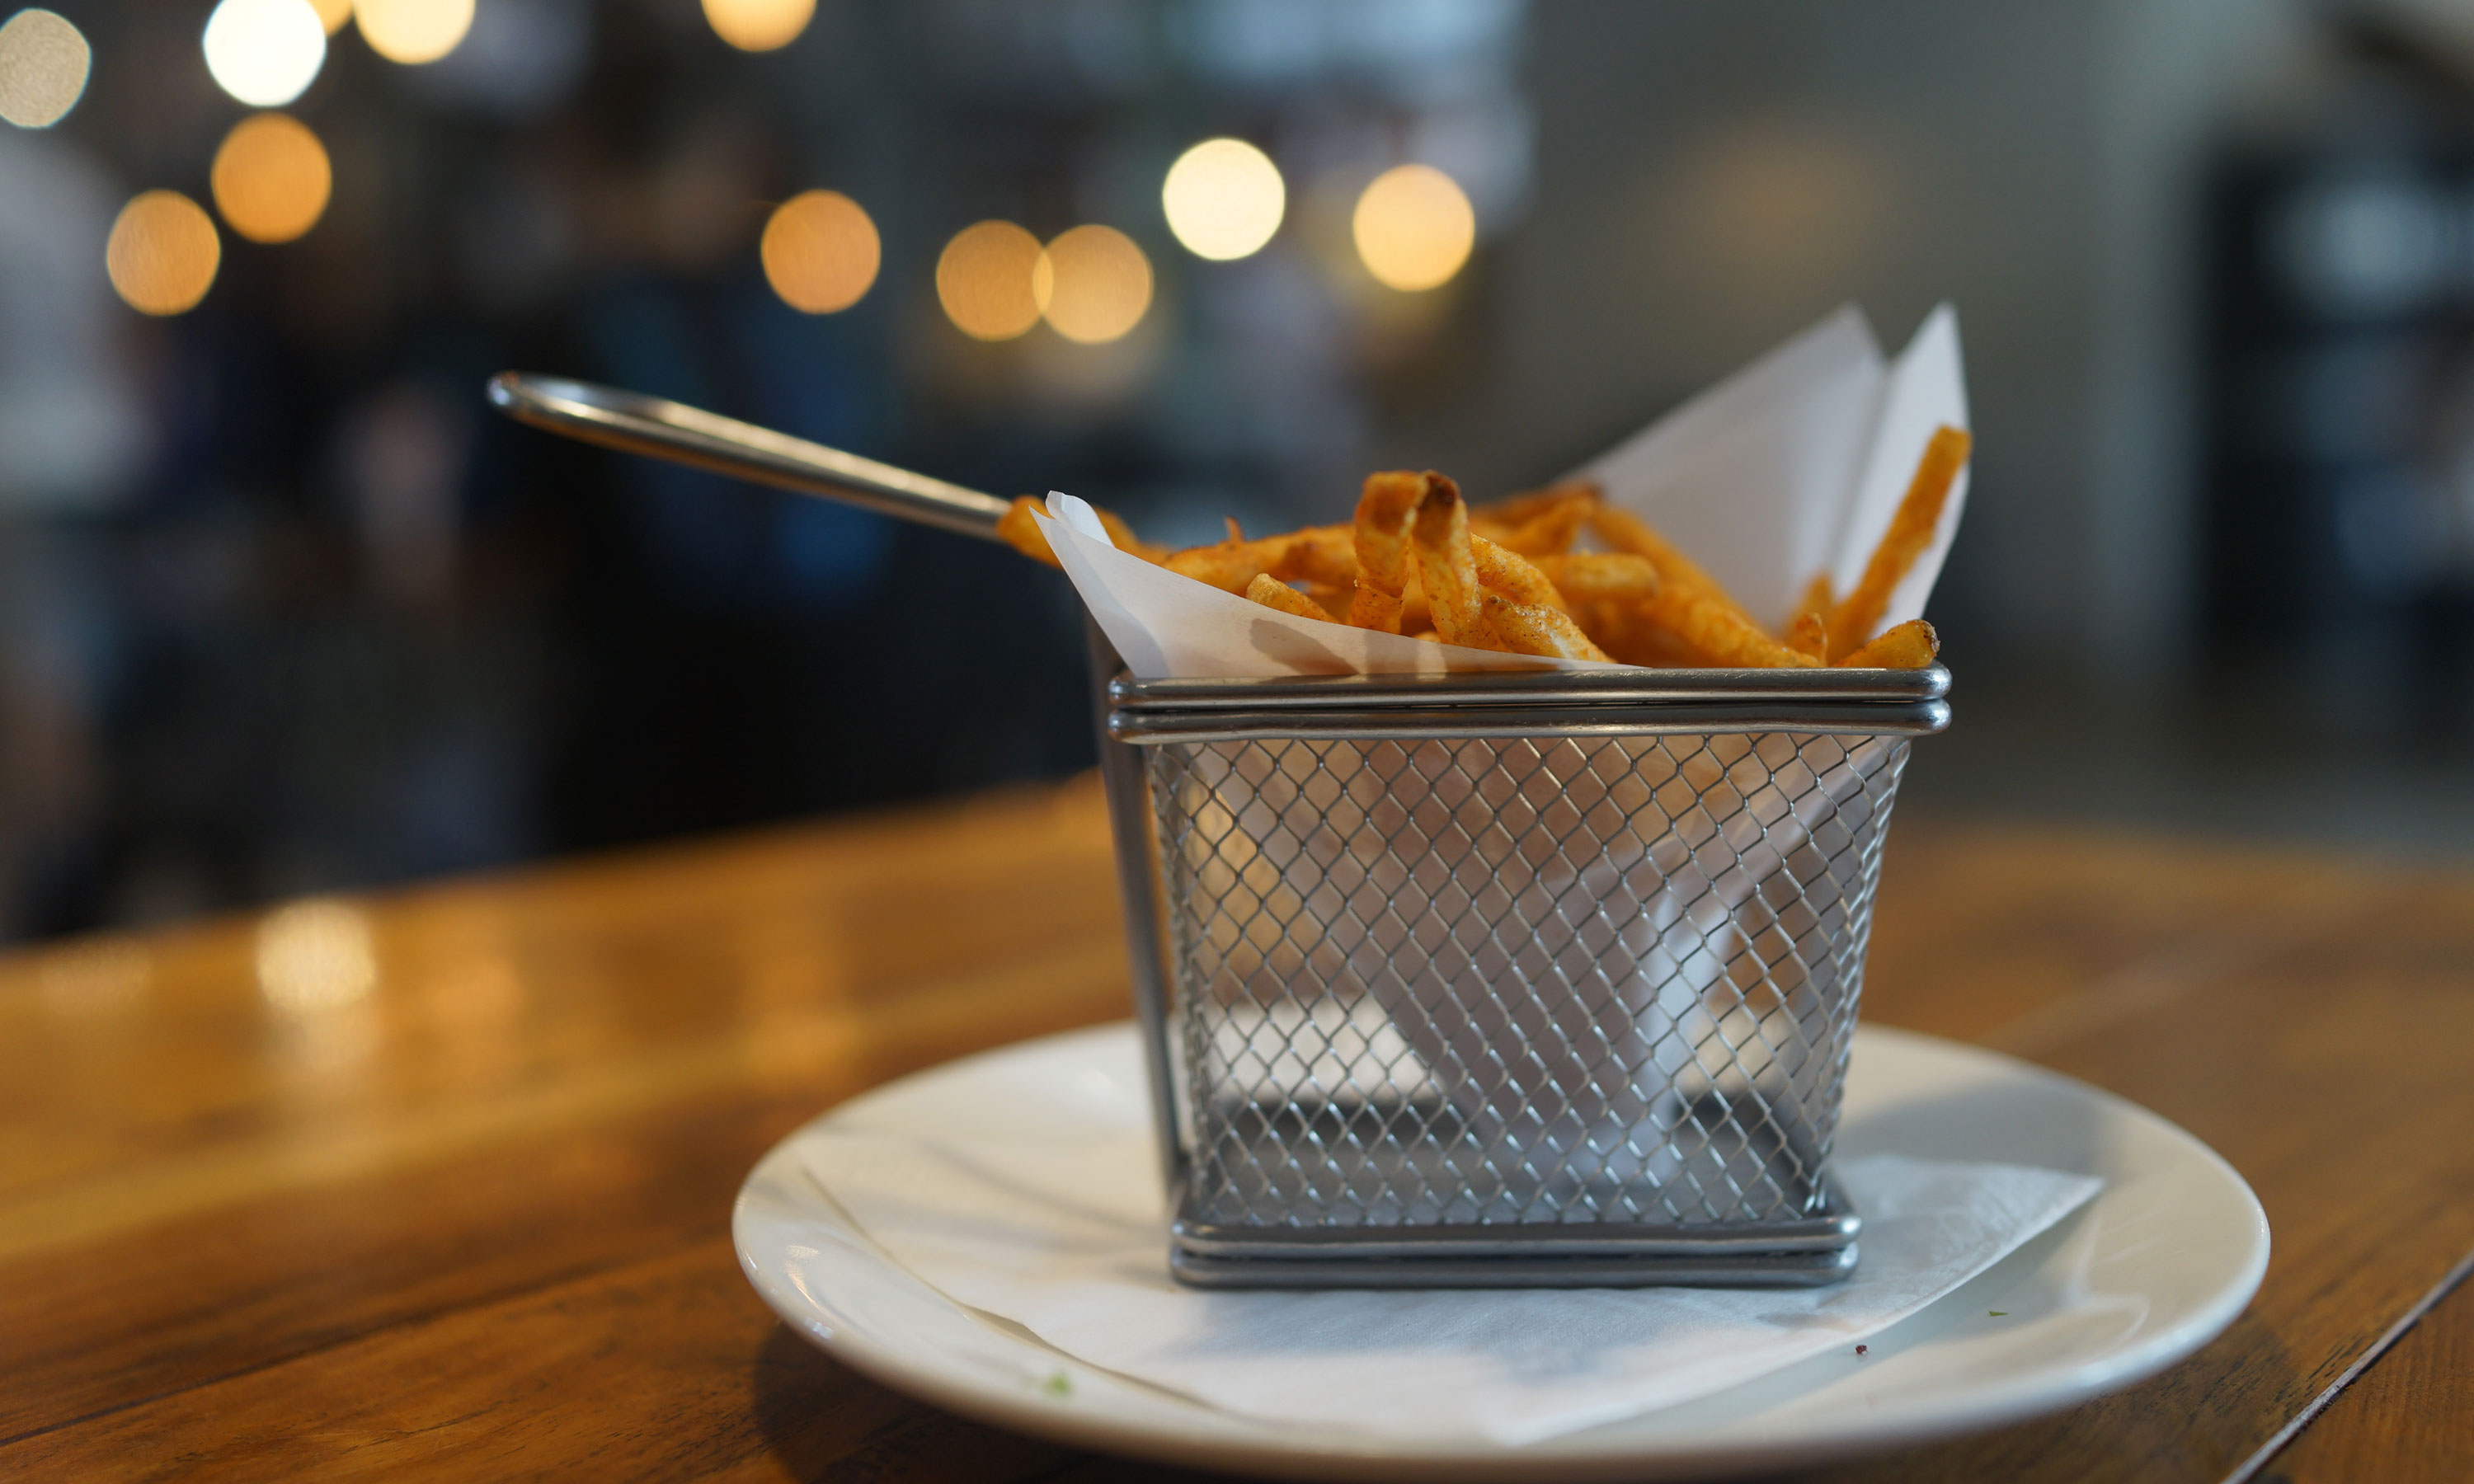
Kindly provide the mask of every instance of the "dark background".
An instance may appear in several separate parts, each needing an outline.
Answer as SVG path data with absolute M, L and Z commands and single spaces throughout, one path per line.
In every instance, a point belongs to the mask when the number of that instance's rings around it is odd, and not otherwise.
M 554 440 L 489 416 L 479 389 L 500 368 L 549 370 L 659 393 L 1000 493 L 1062 488 L 1121 510 L 1157 540 L 1340 516 L 1369 468 L 1428 465 L 1493 493 L 1559 472 L 1841 302 L 1859 302 L 1893 347 L 1942 299 L 1961 312 L 1979 443 L 1968 522 L 1935 601 L 1959 717 L 1908 775 L 1916 810 L 2074 816 L 2434 852 L 2474 839 L 2474 23 L 2447 5 L 1755 0 L 1746 4 L 1245 0 L 825 1 L 796 42 L 757 56 L 724 46 L 691 0 L 483 0 L 464 46 L 425 68 L 382 61 L 347 26 L 293 114 L 320 133 L 335 165 L 332 204 L 306 237 L 268 248 L 225 233 L 221 274 L 197 309 L 151 320 L 112 297 L 102 246 L 123 201 L 163 187 L 204 202 L 217 142 L 244 115 L 202 64 L 203 2 L 57 0 L 95 51 L 85 97 L 52 129 L 0 128 L 0 939 L 35 937 L 1063 775 L 1090 761 L 1077 610 L 1060 579 L 1000 549 Z M 1137 240 L 1158 281 L 1143 323 L 1114 345 L 969 341 L 943 318 L 932 280 L 945 240 L 990 216 L 1052 236 L 1097 221 Z M 1367 179 L 1404 160 L 1447 170 L 1476 206 L 1479 247 L 1451 283 L 1419 295 L 1381 289 L 1349 255 L 1347 207 Z M 1205 263 L 1169 235 L 1158 184 L 1179 151 L 1216 133 L 1261 144 L 1287 177 L 1289 218 L 1261 254 Z M 756 245 L 772 204 L 818 186 L 861 201 L 883 234 L 883 272 L 855 308 L 810 317 L 772 294 Z

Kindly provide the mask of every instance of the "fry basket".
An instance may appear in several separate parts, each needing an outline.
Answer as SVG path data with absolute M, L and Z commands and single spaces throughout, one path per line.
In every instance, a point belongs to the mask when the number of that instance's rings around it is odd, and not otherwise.
M 1202 1287 L 1824 1285 L 1854 1271 L 1860 1220 L 1829 1175 L 1886 825 L 1911 738 L 1946 728 L 1948 671 L 1609 671 L 1221 681 L 1133 681 L 1095 629 L 1102 752 L 1169 1203 L 1172 1273 Z
M 1825 1284 L 1854 1271 L 1860 1220 L 1829 1175 L 1884 834 L 1910 739 L 1948 726 L 1947 670 L 1626 670 L 1224 681 L 1133 681 L 1096 626 L 1091 629 L 1102 754 L 1171 1217 L 1171 1270 L 1184 1283 L 1217 1287 Z M 509 416 L 566 436 L 842 500 L 962 535 L 995 540 L 1003 499 L 663 399 L 560 377 L 502 371 L 488 395 Z

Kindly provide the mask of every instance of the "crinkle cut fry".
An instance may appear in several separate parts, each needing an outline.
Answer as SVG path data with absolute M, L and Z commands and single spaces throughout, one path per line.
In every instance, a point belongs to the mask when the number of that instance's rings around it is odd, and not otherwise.
M 1354 594 L 1347 619 L 1350 625 L 1392 633 L 1400 632 L 1404 597 L 1412 562 L 1409 545 L 1410 527 L 1434 475 L 1405 471 L 1384 471 L 1368 477 L 1353 519 Z
M 1921 554 L 1930 545 L 1949 496 L 1969 457 L 1973 440 L 1967 431 L 1944 424 L 1933 433 L 1909 486 L 1855 587 L 1827 617 L 1835 658 L 1864 646 L 1882 620 L 1894 591 Z
M 1838 667 L 1917 669 L 1928 667 L 1938 655 L 1937 634 L 1926 620 L 1916 619 L 1893 627 L 1864 646 L 1834 662 Z
M 1310 598 L 1269 574 L 1256 574 L 1243 595 L 1253 603 L 1299 617 L 1327 622 L 1339 621 Z
M 1608 661 L 1611 658 L 1568 615 L 1555 608 L 1517 602 L 1492 590 L 1483 596 L 1481 607 L 1484 622 L 1495 647 L 1511 653 L 1564 658 Z
M 1467 526 L 1467 506 L 1450 479 L 1429 472 L 1425 496 L 1419 504 L 1411 524 L 1410 544 L 1416 558 L 1434 627 L 1446 642 L 1476 648 L 1500 648 L 1487 629 L 1482 607 L 1483 593 Z

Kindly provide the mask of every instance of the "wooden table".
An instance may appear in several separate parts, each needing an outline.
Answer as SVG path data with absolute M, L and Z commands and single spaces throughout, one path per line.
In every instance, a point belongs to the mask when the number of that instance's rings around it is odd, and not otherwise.
M 135 936 L 93 940 L 0 959 L 0 1478 L 385 1476 L 1093 1481 L 1162 1474 L 983 1427 L 907 1400 L 842 1369 L 773 1322 L 739 1274 L 726 1231 L 734 1187 L 764 1148 L 816 1112 L 882 1080 L 975 1049 L 1128 1013 L 1103 808 L 1076 785 Z M 1835 1479 L 2474 1478 L 2474 1285 L 2438 1297 L 2474 1243 L 2474 876 L 2164 841 L 1903 821 L 1893 836 L 1867 994 L 1871 1017 L 2012 1051 L 2135 1098 L 2212 1143 L 2254 1184 L 2274 1224 L 2274 1257 L 2259 1299 L 2227 1334 L 2163 1376 L 2059 1417 L 1814 1475 Z M 2405 1316 L 2439 1306 L 2352 1381 Z M 2326 1403 L 2281 1454 L 2261 1450 Z

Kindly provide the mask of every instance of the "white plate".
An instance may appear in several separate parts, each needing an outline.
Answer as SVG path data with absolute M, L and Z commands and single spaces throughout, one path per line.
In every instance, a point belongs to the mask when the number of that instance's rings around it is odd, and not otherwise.
M 804 1130 L 768 1153 L 747 1179 L 734 1211 L 735 1243 L 747 1277 L 777 1314 L 842 1361 L 888 1385 L 962 1414 L 1069 1444 L 1199 1467 L 1320 1478 L 1558 1480 L 1689 1477 L 1780 1467 L 1915 1443 L 2063 1408 L 2147 1376 L 2190 1353 L 2231 1323 L 2259 1285 L 2269 1251 L 2265 1213 L 2240 1175 L 2193 1137 L 2127 1101 L 2012 1059 L 1928 1037 L 1870 1027 L 1858 1030 L 1838 1151 L 2024 1163 L 2101 1176 L 2106 1186 L 2093 1202 L 1934 1305 L 1868 1340 L 1868 1355 L 1824 1355 L 1712 1397 L 1516 1448 L 1437 1448 L 1417 1438 L 1313 1433 L 1249 1421 L 1080 1365 L 1007 1321 L 958 1306 L 885 1257 L 804 1169 L 792 1150 Z M 1118 1024 L 1002 1048 L 891 1083 L 810 1124 L 814 1130 L 847 1117 L 911 1128 L 923 1137 L 964 1136 L 1032 1105 L 1071 1104 L 1071 1115 L 1148 1126 L 1147 1095 L 1133 1026 Z

